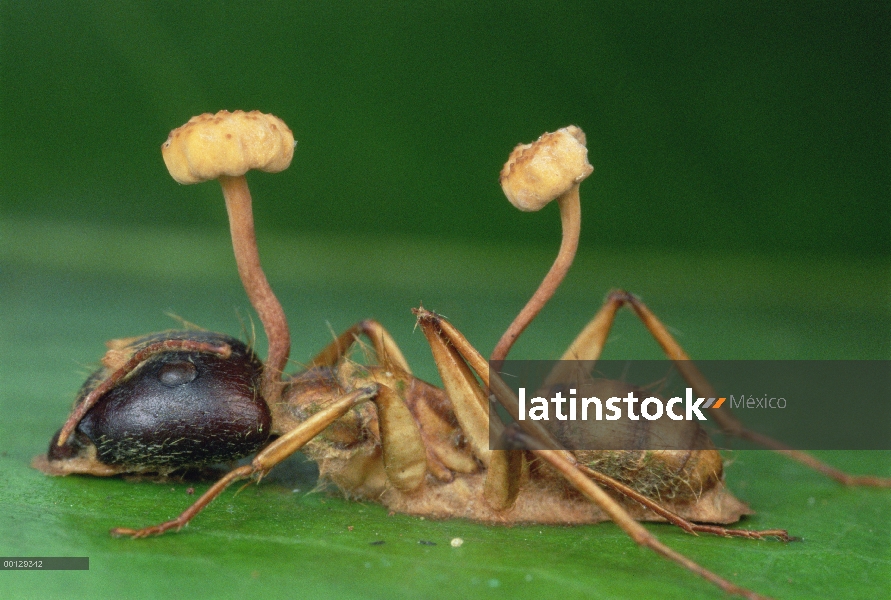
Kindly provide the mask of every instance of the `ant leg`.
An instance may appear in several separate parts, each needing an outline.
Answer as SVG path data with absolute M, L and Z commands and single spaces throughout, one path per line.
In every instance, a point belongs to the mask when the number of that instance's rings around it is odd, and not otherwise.
M 310 366 L 333 366 L 348 353 L 350 349 L 357 341 L 360 335 L 366 336 L 371 342 L 372 346 L 381 365 L 386 367 L 395 366 L 411 376 L 411 371 L 405 358 L 390 334 L 381 324 L 374 320 L 366 319 L 354 325 L 342 333 L 311 361 Z
M 462 355 L 472 354 L 476 361 L 475 372 L 484 374 L 488 373 L 487 363 L 481 357 L 460 334 L 448 336 L 441 329 L 449 323 L 426 311 L 418 312 L 419 323 L 429 343 L 447 394 L 454 408 L 456 416 L 475 454 L 487 468 L 484 496 L 488 504 L 496 510 L 503 510 L 512 506 L 519 492 L 519 485 L 523 478 L 524 464 L 522 451 L 490 450 L 489 445 L 490 423 L 486 396 Z M 499 422 L 492 423 L 492 427 L 504 428 Z M 487 366 L 483 371 L 478 370 L 480 363 Z M 499 436 L 502 431 L 493 431 L 494 435 Z
M 138 538 L 162 534 L 172 529 L 180 530 L 229 486 L 236 481 L 252 477 L 258 480 L 277 464 L 301 448 L 331 424 L 359 403 L 373 398 L 378 392 L 377 386 L 369 386 L 351 392 L 313 415 L 297 427 L 278 438 L 257 454 L 250 464 L 235 469 L 227 474 L 210 488 L 191 506 L 175 519 L 153 526 L 140 529 L 116 528 L 110 530 L 114 537 L 127 536 Z
M 570 371 L 574 367 L 567 361 L 595 361 L 599 359 L 602 352 L 617 313 L 624 303 L 623 299 L 610 294 L 604 304 L 594 317 L 579 334 L 550 372 L 543 385 L 545 387 L 551 386 L 558 383 L 572 380 L 574 374 Z
M 487 362 L 451 324 L 432 313 L 418 311 L 419 322 L 436 354 L 439 346 L 447 348 L 452 355 L 461 355 L 457 358 L 450 359 L 464 365 L 462 358 L 479 374 L 485 385 L 489 386 L 502 404 L 516 417 L 516 398 L 496 374 L 490 378 Z M 760 539 L 766 537 L 775 537 L 786 542 L 792 539 L 785 530 L 768 530 L 758 531 L 729 529 L 721 526 L 697 524 L 687 520 L 662 506 L 654 500 L 643 495 L 617 480 L 578 463 L 573 453 L 561 451 L 562 457 L 597 482 L 635 501 L 667 521 L 690 533 L 709 533 L 726 537 L 740 537 Z M 598 325 L 596 330 L 589 325 L 583 335 L 597 342 L 598 337 L 606 338 L 612 318 L 621 304 L 609 300 L 592 323 Z M 560 444 L 536 424 L 527 420 L 520 422 L 528 435 L 540 442 L 535 445 L 560 449 Z M 588 347 L 578 347 L 576 355 L 583 353 L 586 360 L 596 360 L 600 352 L 588 351 Z M 506 482 L 500 486 L 504 489 L 517 484 Z M 514 467 L 510 474 L 515 475 L 518 467 Z M 437 360 L 437 365 L 444 365 L 445 361 Z M 500 435 L 502 431 L 496 431 L 495 435 Z M 467 375 L 461 379 L 467 381 Z M 450 397 L 454 392 L 449 390 Z
M 850 475 L 823 462 L 808 453 L 790 448 L 776 440 L 746 428 L 730 411 L 727 407 L 721 406 L 712 412 L 717 423 L 726 434 L 753 442 L 775 451 L 801 463 L 845 485 L 856 486 L 891 487 L 891 478 Z M 668 358 L 672 360 L 685 380 L 695 391 L 698 396 L 709 398 L 718 396 L 714 389 L 690 359 L 678 343 L 654 314 L 635 295 L 622 291 L 615 291 L 610 294 L 608 302 L 628 303 L 663 349 Z
M 409 365 L 389 332 L 377 320 L 365 319 L 346 330 L 320 352 L 310 363 L 310 367 L 319 366 L 333 367 L 345 356 L 362 334 L 370 340 L 379 364 L 393 371 L 373 377 L 381 386 L 376 399 L 380 421 L 384 468 L 391 483 L 402 491 L 411 491 L 420 486 L 427 472 L 427 463 L 421 435 L 416 421 L 402 399 L 393 391 L 392 386 L 407 386 L 401 376 L 412 374 Z M 390 381 L 394 376 L 398 382 Z
M 675 562 L 716 585 L 726 592 L 751 599 L 762 599 L 762 596 L 729 582 L 661 543 L 657 538 L 631 517 L 623 507 L 586 475 L 571 453 L 560 450 L 532 450 L 536 456 L 548 462 L 576 488 L 599 507 L 637 543 Z M 490 374 L 488 363 L 450 323 L 428 311 L 419 309 L 414 312 L 431 345 L 444 381 L 457 382 L 452 389 L 459 390 L 465 387 L 476 387 L 479 393 L 473 393 L 474 398 L 482 397 L 482 391 L 470 372 L 471 368 L 501 401 L 501 395 L 513 395 L 497 375 Z M 507 469 L 495 471 L 490 467 L 486 480 L 486 500 L 490 501 L 490 488 L 507 497 L 514 488 L 518 488 L 522 480 L 516 477 L 516 467 L 510 467 L 513 462 L 523 463 L 523 451 L 512 450 L 508 451 L 490 451 L 493 457 L 503 456 L 507 465 Z M 537 431 L 529 435 L 519 432 L 508 436 L 519 435 L 526 446 L 536 446 Z M 506 475 L 512 468 L 514 481 L 504 481 Z M 603 480 L 624 487 L 610 478 L 596 474 Z M 446 383 L 446 389 L 452 396 L 451 383 Z M 445 354 L 448 361 L 439 360 Z M 483 413 L 484 417 L 488 422 L 488 414 Z M 457 362 L 464 367 L 454 367 Z
M 484 496 L 488 505 L 497 510 L 504 510 L 512 506 L 517 497 L 526 467 L 522 450 L 493 450 L 489 448 L 490 422 L 488 412 L 489 408 L 485 392 L 473 375 L 474 371 L 480 376 L 485 386 L 489 386 L 488 363 L 453 326 L 437 315 L 423 309 L 416 309 L 418 322 L 430 344 L 434 359 L 457 419 L 474 453 L 487 468 L 484 490 Z M 493 435 L 500 436 L 504 427 L 500 422 L 492 422 Z
M 428 469 L 427 452 L 418 423 L 405 401 L 396 390 L 408 388 L 410 384 L 397 374 L 385 373 L 372 376 L 378 386 L 378 391 L 372 399 L 376 405 L 382 452 L 383 465 L 387 478 L 394 487 L 404 492 L 410 492 L 420 487 L 424 482 Z

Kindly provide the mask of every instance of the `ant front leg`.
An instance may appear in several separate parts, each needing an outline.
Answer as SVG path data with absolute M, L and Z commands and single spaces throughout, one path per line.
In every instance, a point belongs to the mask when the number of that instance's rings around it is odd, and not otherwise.
M 669 359 L 673 361 L 684 379 L 693 389 L 698 397 L 717 398 L 718 394 L 660 320 L 634 295 L 624 291 L 612 291 L 603 307 L 579 335 L 562 357 L 561 361 L 580 360 L 598 360 L 615 318 L 616 313 L 623 305 L 628 304 L 661 347 Z M 793 449 L 774 439 L 746 428 L 730 411 L 725 405 L 712 410 L 712 414 L 723 432 L 728 435 L 748 440 L 793 459 L 845 485 L 856 486 L 891 487 L 891 478 L 850 475 L 823 462 L 806 452 Z M 558 380 L 564 374 L 552 373 L 548 381 Z
M 278 438 L 257 454 L 250 464 L 235 469 L 229 472 L 202 495 L 195 503 L 174 519 L 157 525 L 139 529 L 113 528 L 110 533 L 115 537 L 126 536 L 140 538 L 162 534 L 170 530 L 180 530 L 228 487 L 234 482 L 248 478 L 260 479 L 276 465 L 297 451 L 335 421 L 341 417 L 358 404 L 374 397 L 377 392 L 377 386 L 356 389 L 313 415 L 300 425 Z
M 191 506 L 175 519 L 153 526 L 140 529 L 116 528 L 111 531 L 112 535 L 138 538 L 161 534 L 172 529 L 178 530 L 183 527 L 230 485 L 236 481 L 251 478 L 258 481 L 275 466 L 299 450 L 352 409 L 366 401 L 373 401 L 376 406 L 381 439 L 383 465 L 387 478 L 394 487 L 405 492 L 413 491 L 422 485 L 427 471 L 426 453 L 417 424 L 403 400 L 389 385 L 369 379 L 362 382 L 360 387 L 336 399 L 286 432 L 259 452 L 249 464 L 232 470 L 216 483 Z

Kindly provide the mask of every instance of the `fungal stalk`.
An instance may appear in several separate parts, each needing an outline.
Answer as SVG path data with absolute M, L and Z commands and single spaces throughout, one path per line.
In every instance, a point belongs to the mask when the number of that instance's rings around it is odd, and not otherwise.
M 252 201 L 245 176 L 247 170 L 254 169 L 275 173 L 286 169 L 292 160 L 295 143 L 292 132 L 282 120 L 274 116 L 257 112 L 221 111 L 214 115 L 207 113 L 192 118 L 188 123 L 172 131 L 162 147 L 164 160 L 172 177 L 179 183 L 190 184 L 215 179 L 220 182 L 227 207 L 234 253 L 240 277 L 250 301 L 262 322 L 269 346 L 260 390 L 268 402 L 275 403 L 281 392 L 281 376 L 288 359 L 290 348 L 290 334 L 284 311 L 272 290 L 262 269 L 256 242 L 252 210 Z
M 503 361 L 516 340 L 556 291 L 572 264 L 578 245 L 581 221 L 579 184 L 594 171 L 587 159 L 586 139 L 582 130 L 575 126 L 570 126 L 553 133 L 547 133 L 531 144 L 519 145 L 512 152 L 500 175 L 501 186 L 509 201 L 521 211 L 538 211 L 556 198 L 561 213 L 562 239 L 558 255 L 539 287 L 499 340 L 490 357 L 491 362 Z

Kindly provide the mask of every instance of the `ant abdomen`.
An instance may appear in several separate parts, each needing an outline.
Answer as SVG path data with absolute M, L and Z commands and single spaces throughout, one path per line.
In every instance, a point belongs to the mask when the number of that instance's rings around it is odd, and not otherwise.
M 218 333 L 189 331 L 185 332 L 166 332 L 113 343 L 103 362 L 105 366 L 91 376 L 80 391 L 74 410 L 86 401 L 92 404 L 62 447 L 57 444 L 58 433 L 50 444 L 49 461 L 91 458 L 105 465 L 121 467 L 121 472 L 171 471 L 180 468 L 234 461 L 255 452 L 269 440 L 271 425 L 270 410 L 259 391 L 263 366 L 252 350 L 238 340 Z

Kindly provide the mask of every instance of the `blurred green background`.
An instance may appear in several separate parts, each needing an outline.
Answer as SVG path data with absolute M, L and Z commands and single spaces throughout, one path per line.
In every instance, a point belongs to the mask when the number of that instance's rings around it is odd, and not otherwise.
M 159 149 L 169 131 L 200 112 L 255 108 L 283 117 L 299 141 L 293 165 L 280 175 L 250 174 L 263 261 L 291 320 L 294 368 L 358 318 L 377 317 L 392 332 L 418 375 L 436 381 L 431 355 L 408 310 L 419 304 L 445 314 L 486 354 L 549 266 L 560 232 L 556 208 L 520 215 L 503 198 L 496 175 L 514 145 L 574 122 L 587 132 L 594 175 L 582 185 L 583 229 L 579 258 L 559 294 L 519 342 L 512 358 L 548 358 L 558 355 L 614 286 L 640 293 L 694 357 L 745 359 L 891 359 L 890 165 L 891 127 L 891 9 L 887 3 L 500 3 L 322 3 L 0 2 L 0 458 L 6 482 L 0 489 L 0 555 L 90 555 L 90 573 L 0 573 L 0 586 L 13 597 L 135 597 L 255 595 L 325 597 L 535 597 L 557 590 L 567 597 L 717 597 L 708 585 L 633 546 L 614 525 L 580 528 L 493 528 L 462 522 L 431 523 L 310 491 L 315 484 L 312 468 L 297 465 L 275 480 L 223 497 L 181 535 L 138 543 L 109 539 L 106 530 L 168 519 L 189 503 L 188 486 L 46 477 L 26 466 L 64 420 L 77 387 L 103 352 L 102 341 L 176 326 L 168 312 L 210 329 L 249 337 L 252 316 L 235 274 L 219 185 L 179 186 L 165 172 Z M 891 586 L 891 541 L 886 528 L 891 501 L 886 490 L 847 490 L 767 452 L 729 454 L 728 486 L 758 511 L 746 528 L 785 527 L 806 541 L 794 544 L 699 538 L 653 525 L 661 539 L 735 581 L 780 598 L 879 597 Z M 631 315 L 622 314 L 607 350 L 609 358 L 658 358 L 660 351 Z M 891 475 L 889 453 L 828 453 L 827 460 L 853 470 Z M 447 542 L 456 535 L 468 542 L 455 552 Z
M 584 187 L 587 215 L 584 244 L 589 247 L 816 253 L 868 256 L 887 255 L 889 215 L 889 8 L 887 3 L 685 3 L 656 6 L 649 3 L 542 2 L 537 4 L 449 2 L 427 4 L 331 2 L 323 3 L 31 2 L 3 2 L 2 177 L 6 214 L 113 224 L 221 225 L 223 220 L 214 186 L 179 187 L 166 174 L 158 148 L 170 130 L 197 113 L 256 108 L 283 117 L 300 141 L 292 169 L 278 176 L 256 176 L 259 226 L 290 234 L 307 231 L 385 235 L 401 233 L 473 240 L 548 242 L 558 229 L 554 216 L 518 217 L 501 196 L 496 177 L 512 146 L 574 122 L 587 132 L 595 175 Z

